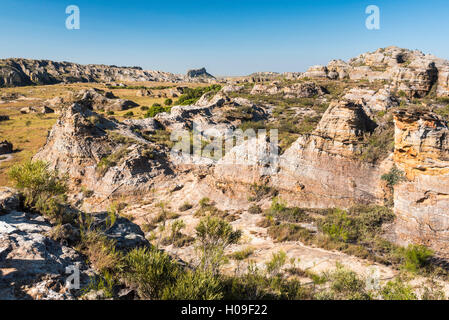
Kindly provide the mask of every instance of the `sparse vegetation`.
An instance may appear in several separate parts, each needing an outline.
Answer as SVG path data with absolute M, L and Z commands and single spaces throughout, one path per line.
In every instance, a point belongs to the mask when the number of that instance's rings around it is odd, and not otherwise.
M 204 87 L 190 88 L 186 88 L 185 91 L 179 98 L 175 104 L 178 105 L 189 105 L 193 104 L 199 100 L 204 94 L 209 93 L 211 94 L 211 96 L 215 94 L 221 89 L 220 85 L 215 84 L 210 86 Z

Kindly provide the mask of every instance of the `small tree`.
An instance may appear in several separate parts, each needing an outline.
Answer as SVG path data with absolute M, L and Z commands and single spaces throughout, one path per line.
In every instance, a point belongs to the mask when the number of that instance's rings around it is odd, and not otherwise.
M 224 251 L 229 245 L 237 243 L 241 237 L 242 232 L 239 230 L 234 231 L 231 225 L 227 222 L 221 219 L 215 217 L 207 216 L 201 220 L 196 229 L 196 233 L 198 244 L 198 249 L 201 253 L 201 265 L 204 271 L 211 271 L 214 275 L 218 273 L 220 267 L 224 261 Z

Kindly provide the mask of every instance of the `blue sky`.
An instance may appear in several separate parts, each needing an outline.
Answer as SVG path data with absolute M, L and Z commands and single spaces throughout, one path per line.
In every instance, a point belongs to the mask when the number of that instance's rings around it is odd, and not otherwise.
M 392 45 L 419 50 L 449 59 L 449 2 L 445 0 L 420 1 L 416 0 L 373 0 L 369 1 L 337 0 L 225 0 L 159 1 L 73 0 L 0 0 L 0 58 L 19 57 L 70 61 L 81 63 L 96 63 L 135 66 L 184 74 L 187 69 L 205 66 L 214 75 L 236 75 L 247 74 L 257 71 L 303 71 L 313 64 L 326 64 L 330 59 L 338 58 L 346 60 L 361 53 Z M 365 8 L 372 3 L 381 9 L 381 30 L 368 30 L 365 26 Z M 66 30 L 65 25 L 66 15 L 65 8 L 69 5 L 78 5 L 81 13 L 81 30 Z

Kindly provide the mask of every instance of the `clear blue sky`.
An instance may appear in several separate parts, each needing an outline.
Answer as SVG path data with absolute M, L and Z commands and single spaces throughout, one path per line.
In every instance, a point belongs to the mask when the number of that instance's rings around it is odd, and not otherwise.
M 237 75 L 260 71 L 304 71 L 310 65 L 325 64 L 333 58 L 348 59 L 361 53 L 392 45 L 419 50 L 449 59 L 449 2 L 445 0 L 373 0 L 369 1 L 339 0 L 239 0 L 143 1 L 89 0 L 0 0 L 0 58 L 19 57 L 70 61 L 74 62 L 140 66 L 144 68 L 184 73 L 187 69 L 204 66 L 214 75 Z M 381 11 L 381 29 L 376 32 L 365 29 L 365 8 L 371 4 L 377 5 Z M 66 16 L 65 7 L 73 4 L 79 6 L 81 13 L 81 30 L 66 30 L 65 25 Z

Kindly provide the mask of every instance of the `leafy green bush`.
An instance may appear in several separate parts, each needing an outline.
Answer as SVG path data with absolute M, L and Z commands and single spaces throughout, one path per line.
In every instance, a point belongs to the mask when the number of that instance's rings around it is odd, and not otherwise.
M 157 115 L 158 113 L 169 112 L 170 112 L 171 108 L 172 107 L 165 107 L 157 103 L 154 103 L 145 114 L 145 118 L 153 117 Z
M 369 300 L 371 299 L 370 295 L 366 292 L 365 287 L 365 281 L 358 276 L 355 272 L 348 270 L 339 265 L 336 270 L 326 275 L 327 281 L 329 281 L 330 285 L 329 289 L 324 291 L 317 294 L 317 299 L 332 300 Z
M 424 246 L 420 245 L 410 244 L 404 251 L 404 268 L 409 271 L 416 272 L 420 269 L 424 267 L 428 264 L 430 258 L 433 256 L 434 252 L 430 249 Z
M 381 293 L 383 300 L 417 300 L 417 297 L 413 290 L 413 289 L 410 285 L 404 284 L 400 277 L 393 280 L 395 281 L 390 281 L 382 288 Z
M 218 300 L 223 297 L 221 280 L 213 275 L 213 274 L 199 270 L 194 271 L 188 270 L 178 277 L 174 284 L 165 288 L 162 295 L 162 299 L 175 300 Z
M 325 234 L 329 235 L 333 240 L 347 242 L 352 242 L 358 238 L 358 227 L 354 220 L 350 218 L 346 212 L 342 210 L 336 209 L 335 212 L 325 217 L 325 219 L 318 224 L 319 229 Z
M 190 88 L 186 88 L 183 94 L 181 95 L 176 103 L 178 105 L 189 105 L 193 104 L 199 100 L 205 93 L 211 93 L 211 95 L 216 94 L 220 89 L 221 91 L 221 86 L 216 84 L 213 84 L 213 85 L 205 87 Z
M 127 284 L 132 287 L 136 288 L 139 296 L 143 299 L 160 299 L 163 295 L 165 289 L 175 284 L 180 274 L 180 267 L 174 262 L 170 258 L 167 254 L 154 248 L 149 249 L 145 248 L 138 248 L 131 251 L 124 257 L 124 277 Z
M 92 230 L 82 234 L 82 241 L 80 245 L 80 251 L 87 256 L 88 259 L 95 269 L 101 273 L 108 272 L 115 272 L 120 267 L 122 256 L 120 252 L 116 250 L 115 242 L 109 239 L 104 235 L 97 231 Z
M 294 224 L 281 224 L 275 225 L 270 226 L 268 230 L 268 234 L 277 242 L 296 241 L 308 242 L 313 236 L 310 231 L 298 225 Z
M 381 177 L 381 179 L 387 182 L 387 186 L 391 188 L 392 188 L 397 184 L 400 182 L 405 180 L 405 176 L 404 173 L 395 166 L 393 166 L 389 172 L 390 173 L 384 174 Z
M 165 105 L 167 106 L 171 106 L 173 102 L 173 100 L 169 98 L 167 98 L 164 102 Z
M 221 219 L 215 217 L 207 216 L 200 221 L 196 228 L 196 236 L 198 244 L 198 249 L 201 254 L 201 262 L 203 270 L 217 274 L 221 265 L 222 265 L 225 260 L 224 251 L 229 245 L 237 243 L 241 237 L 242 232 L 239 230 L 234 231 L 231 225 L 227 222 Z
M 184 204 L 180 206 L 178 210 L 181 212 L 183 212 L 189 210 L 193 207 L 193 205 L 187 202 L 184 203 Z
M 248 210 L 249 213 L 252 214 L 258 214 L 262 213 L 262 208 L 261 210 L 260 206 L 256 205 L 252 205 Z
M 8 176 L 13 182 L 16 188 L 21 191 L 24 197 L 24 204 L 28 209 L 35 210 L 50 218 L 63 222 L 66 218 L 66 196 L 65 194 L 67 190 L 66 177 L 60 177 L 56 171 L 49 169 L 49 165 L 42 161 L 27 161 L 26 163 L 13 165 L 8 172 Z
M 314 220 L 308 215 L 304 209 L 299 208 L 295 207 L 289 208 L 282 200 L 278 198 L 273 198 L 271 206 L 268 215 L 273 216 L 277 221 L 284 222 L 296 223 L 303 222 L 309 222 Z

